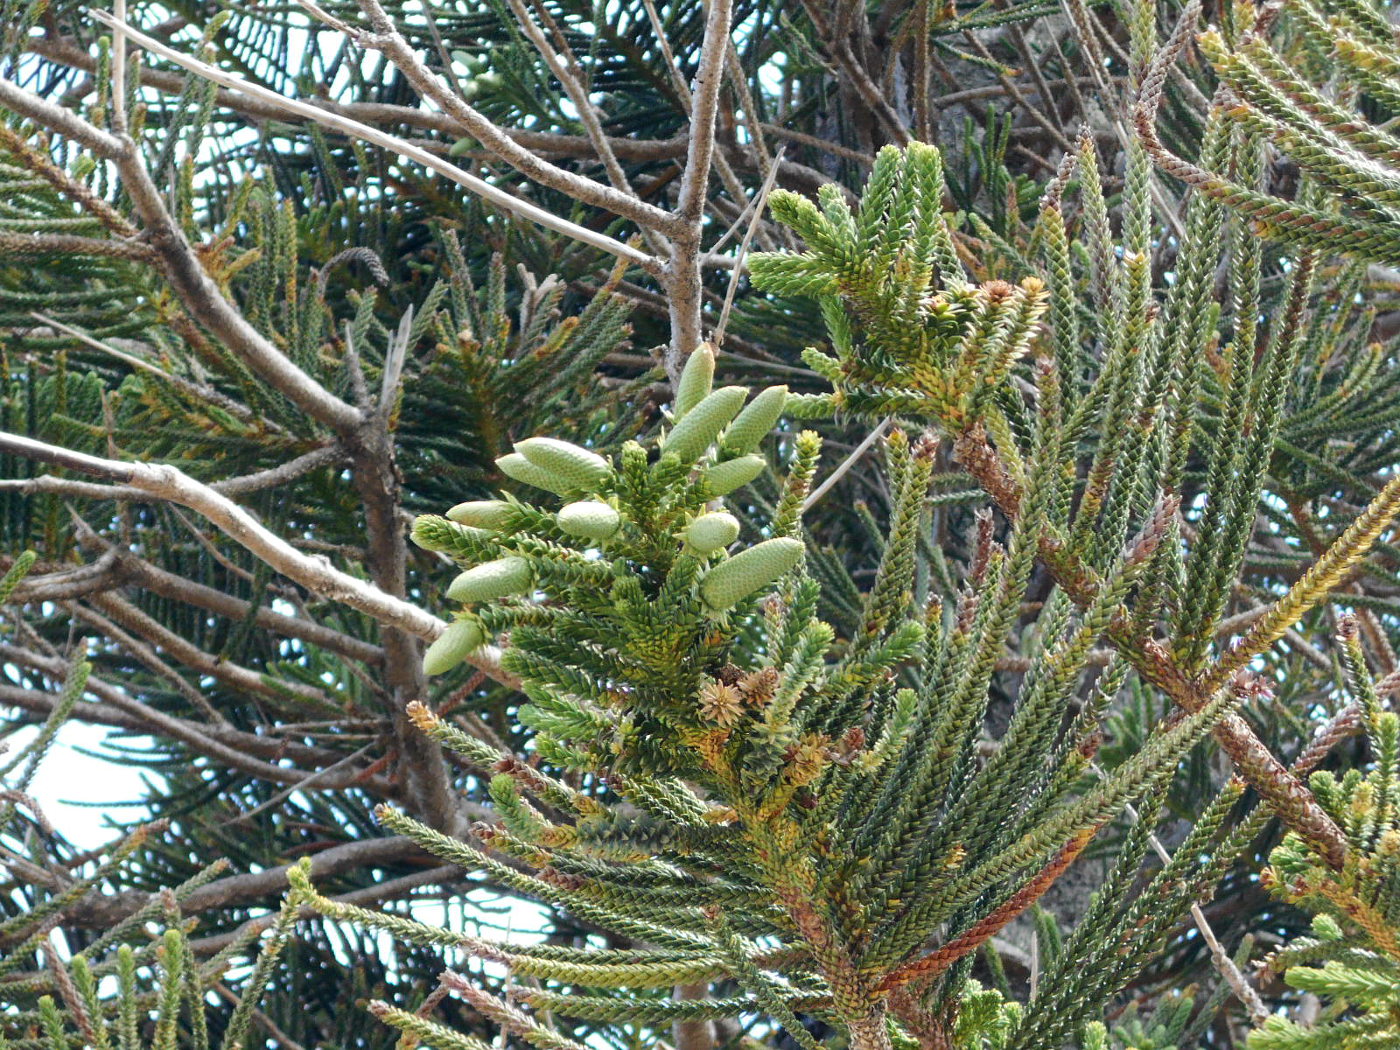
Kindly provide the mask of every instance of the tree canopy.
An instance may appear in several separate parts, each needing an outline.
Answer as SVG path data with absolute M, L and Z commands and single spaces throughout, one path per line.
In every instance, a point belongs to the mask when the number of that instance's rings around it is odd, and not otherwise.
M 1120 3 L 576 2 L 77 5 L 3 0 L 0 133 L 0 729 L 44 728 L 0 770 L 0 1046 L 540 1047 L 1159 1048 L 1393 1046 L 1400 970 L 1400 748 L 1396 730 L 1400 369 L 1400 51 L 1393 0 Z M 108 752 L 152 774 L 140 813 L 96 853 L 69 843 L 26 789 L 67 721 L 108 727 Z

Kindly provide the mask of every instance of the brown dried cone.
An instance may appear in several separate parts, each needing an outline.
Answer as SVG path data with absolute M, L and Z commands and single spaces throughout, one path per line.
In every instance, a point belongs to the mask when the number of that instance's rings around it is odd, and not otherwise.
M 732 685 L 717 681 L 708 683 L 701 689 L 698 702 L 700 714 L 708 721 L 727 727 L 737 722 L 743 713 L 743 704 L 739 690 Z
M 749 673 L 738 682 L 738 690 L 747 704 L 756 708 L 761 708 L 767 704 L 775 694 L 780 683 L 780 674 L 776 668 L 768 667 Z

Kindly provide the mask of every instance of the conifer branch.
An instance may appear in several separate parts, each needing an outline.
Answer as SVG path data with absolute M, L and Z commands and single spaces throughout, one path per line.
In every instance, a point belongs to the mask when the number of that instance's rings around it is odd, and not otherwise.
M 249 512 L 215 490 L 191 478 L 172 466 L 107 460 L 0 431 L 0 450 L 133 487 L 147 496 L 174 502 L 202 514 L 231 538 L 255 553 L 275 570 L 321 596 L 343 602 L 419 638 L 432 641 L 446 628 L 442 621 L 405 601 L 385 593 L 371 584 L 335 569 L 327 560 L 302 553 L 258 523 Z M 496 665 L 494 653 L 486 652 L 478 657 L 490 675 L 501 675 L 507 683 L 515 680 Z
M 881 983 L 880 991 L 888 991 L 908 985 L 915 985 L 906 994 L 917 996 L 958 961 L 979 948 L 1035 903 L 1081 854 L 1097 833 L 1098 826 L 1077 832 L 1037 873 L 1014 892 L 1009 898 L 967 930 L 934 951 L 888 974 Z
M 1224 681 L 1282 636 L 1283 632 L 1340 585 L 1400 513 L 1400 475 L 1389 481 L 1346 530 L 1289 590 L 1286 594 L 1271 606 L 1266 614 L 1254 622 L 1244 636 L 1230 648 L 1203 682 L 1204 686 Z
M 312 121 L 357 139 L 377 145 L 406 157 L 444 176 L 498 207 L 653 272 L 658 268 L 652 257 L 616 239 L 588 229 L 501 190 L 406 140 L 327 109 L 289 98 L 236 77 L 167 46 L 128 26 L 127 35 L 144 48 L 228 89 L 248 95 L 284 113 Z M 103 12 L 95 11 L 91 14 L 98 21 L 111 26 L 112 20 Z M 510 142 L 510 153 L 528 153 Z M 0 101 L 13 105 L 0 94 Z M 598 190 L 608 189 L 589 182 Z
M 309 377 L 246 320 L 207 273 L 194 249 L 167 210 L 160 190 L 155 186 L 133 142 L 106 134 L 71 112 L 0 79 L 0 104 L 84 145 L 116 165 L 126 180 L 127 189 L 169 280 L 192 313 L 279 390 L 311 416 L 337 429 L 346 429 L 358 423 L 358 413 Z M 133 30 L 128 35 L 150 50 L 172 50 Z M 106 12 L 94 12 L 94 18 L 112 24 Z
M 668 234 L 672 228 L 672 218 L 663 210 L 646 203 L 632 193 L 603 185 L 544 161 L 518 145 L 499 128 L 454 93 L 426 68 L 377 0 L 360 0 L 360 5 L 370 23 L 373 35 L 356 34 L 356 42 L 383 52 L 424 97 L 431 99 L 495 154 L 535 182 L 557 190 L 581 202 L 600 207 L 647 228 Z M 501 207 L 507 207 L 531 220 L 595 246 L 613 245 L 603 250 L 655 270 L 651 257 L 619 242 L 570 223 L 501 191 L 434 158 L 432 167 Z M 422 155 L 403 153 L 424 164 Z M 354 130 L 363 137 L 363 127 Z

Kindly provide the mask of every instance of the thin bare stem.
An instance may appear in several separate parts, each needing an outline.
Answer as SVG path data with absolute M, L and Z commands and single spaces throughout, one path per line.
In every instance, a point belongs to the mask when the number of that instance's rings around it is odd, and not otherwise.
M 1261 1025 L 1269 1016 L 1269 1010 L 1263 1003 L 1259 995 L 1220 943 L 1204 912 L 1198 903 L 1192 902 L 1190 910 L 1194 922 L 1209 950 L 1215 966 L 1240 1001 L 1248 1010 L 1254 1025 Z M 1164 865 L 1170 864 L 1172 857 L 1155 833 L 1149 833 L 1149 844 Z M 1140 816 L 1133 804 L 1126 804 L 1125 813 L 1133 823 L 1140 822 Z M 1097 765 L 1091 763 L 1091 767 L 1102 777 L 1102 772 Z
M 749 204 L 751 217 L 735 258 L 735 264 L 730 276 L 722 308 L 713 339 L 716 346 L 721 346 L 741 276 L 744 271 L 744 262 L 751 243 L 762 221 L 767 200 L 774 187 L 779 168 L 777 163 L 771 163 L 764 184 Z M 783 153 L 781 148 L 777 157 L 780 161 Z
M 443 621 L 405 600 L 391 596 L 366 581 L 341 572 L 323 558 L 306 555 L 259 523 L 250 513 L 209 486 L 192 479 L 174 467 L 162 464 L 128 463 L 96 457 L 0 431 L 0 450 L 81 473 L 132 486 L 147 494 L 182 505 L 203 515 L 234 541 L 247 548 L 275 570 L 319 595 L 354 607 L 383 623 L 425 640 L 433 640 L 447 627 Z M 494 677 L 514 686 L 514 679 L 499 668 L 499 653 L 488 646 L 474 654 L 474 664 Z
M 833 486 L 862 458 L 889 427 L 891 420 L 887 418 L 869 433 L 862 441 L 815 490 L 813 490 L 804 502 L 801 513 L 805 514 L 830 491 Z
M 111 106 L 113 127 L 121 134 L 125 134 L 127 130 L 126 97 L 126 36 L 124 28 L 127 17 L 127 7 L 126 0 L 114 0 L 113 9 L 113 18 L 117 24 L 114 30 L 112 41 L 111 68 Z
M 602 208 L 638 224 L 665 233 L 673 229 L 674 221 L 668 213 L 628 193 L 606 186 L 542 160 L 531 152 L 519 146 L 499 127 L 454 93 L 424 65 L 377 0 L 360 0 L 361 7 L 371 23 L 374 35 L 360 34 L 356 43 L 382 52 L 422 95 L 440 107 L 489 150 L 533 181 L 561 192 L 582 203 Z M 629 249 L 641 258 L 632 260 L 640 263 L 650 257 Z
M 577 65 L 549 15 L 539 4 L 534 5 L 542 20 L 546 19 L 560 41 L 562 53 L 555 51 L 539 25 L 521 0 L 506 0 L 520 27 L 562 86 L 572 102 L 614 188 L 635 197 L 635 193 L 608 142 L 601 125 L 598 112 L 587 92 Z
M 700 248 L 709 178 L 714 157 L 715 127 L 732 15 L 732 0 L 711 0 L 707 6 L 705 29 L 700 52 L 699 66 L 690 95 L 690 125 L 686 164 L 674 214 L 679 227 L 673 231 L 671 254 L 663 280 L 668 291 L 668 311 L 671 324 L 671 342 L 666 355 L 666 369 L 673 384 L 677 382 L 685 361 L 702 340 L 702 304 Z
M 318 106 L 288 98 L 224 72 L 167 46 L 133 29 L 128 29 L 129 36 L 148 50 L 230 90 L 243 93 L 285 113 L 315 122 L 346 135 L 390 150 L 440 174 L 492 204 L 546 228 L 655 272 L 660 266 L 653 257 L 616 239 L 564 219 L 485 182 L 404 139 Z M 93 17 L 111 26 L 111 17 L 102 12 L 93 12 Z M 512 142 L 512 150 L 527 153 Z M 574 180 L 589 182 L 566 172 Z M 9 102 L 1 92 L 0 101 Z M 482 138 L 469 128 L 476 138 Z

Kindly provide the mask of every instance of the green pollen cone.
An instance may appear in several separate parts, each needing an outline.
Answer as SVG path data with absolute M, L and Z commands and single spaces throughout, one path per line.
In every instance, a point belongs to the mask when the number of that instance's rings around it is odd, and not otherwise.
M 514 510 L 508 502 L 497 500 L 486 501 L 471 501 L 458 504 L 449 509 L 445 515 L 449 520 L 465 526 L 492 531 L 505 531 Z
M 599 501 L 588 500 L 567 504 L 557 514 L 557 524 L 562 531 L 571 535 L 594 540 L 604 540 L 613 535 L 620 526 L 620 515 L 613 507 Z
M 701 344 L 688 358 L 677 387 L 674 402 L 674 420 L 678 422 L 711 392 L 715 366 L 715 356 L 713 346 L 707 342 Z
M 804 543 L 792 538 L 776 538 L 765 541 L 745 550 L 712 568 L 700 583 L 700 593 L 707 606 L 715 612 L 726 610 L 745 598 L 770 585 L 797 565 L 804 553 Z
M 754 452 L 781 417 L 788 393 L 787 385 L 778 385 L 766 388 L 753 398 L 722 435 L 721 446 L 732 455 L 742 455 Z
M 766 461 L 759 455 L 748 455 L 713 465 L 706 470 L 705 478 L 710 493 L 715 496 L 725 495 L 752 481 L 762 474 L 766 466 Z
M 568 442 L 544 437 L 535 437 L 516 443 L 514 449 L 533 465 L 555 476 L 570 491 L 596 489 L 611 471 L 607 461 L 593 452 Z
M 439 551 L 446 551 L 454 548 L 460 538 L 464 538 L 475 541 L 488 542 L 499 538 L 495 534 L 488 531 L 451 522 L 440 516 L 432 515 L 421 515 L 414 520 L 410 537 L 414 544 L 426 550 Z
M 577 490 L 556 475 L 537 466 L 520 453 L 511 453 L 497 459 L 496 464 L 503 474 L 517 481 L 558 494 L 561 494 Z
M 426 649 L 423 660 L 424 673 L 431 676 L 441 674 L 457 666 L 473 651 L 479 648 L 486 639 L 481 628 L 474 620 L 456 620 Z
M 692 521 L 686 532 L 686 542 L 691 549 L 700 554 L 708 554 L 728 546 L 736 540 L 740 531 L 740 522 L 732 515 L 725 512 L 713 512 L 700 515 Z
M 712 392 L 701 401 L 677 423 L 665 440 L 663 447 L 665 451 L 675 453 L 683 463 L 692 463 L 700 457 L 738 412 L 748 394 L 747 388 L 740 386 L 728 386 Z
M 507 557 L 476 566 L 461 573 L 448 588 L 446 597 L 464 603 L 483 602 L 528 591 L 533 583 L 533 574 L 529 561 L 519 557 Z

